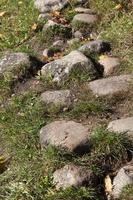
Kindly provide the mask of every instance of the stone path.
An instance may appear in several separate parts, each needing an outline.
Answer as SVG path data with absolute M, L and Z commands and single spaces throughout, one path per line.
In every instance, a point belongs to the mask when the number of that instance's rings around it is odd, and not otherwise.
M 110 77 L 93 80 L 97 78 L 98 71 L 90 57 L 91 54 L 99 54 L 104 53 L 110 50 L 110 43 L 98 39 L 93 41 L 87 42 L 76 50 L 71 52 L 67 55 L 46 64 L 41 68 L 41 74 L 43 77 L 50 78 L 51 82 L 56 82 L 61 84 L 69 78 L 73 72 L 82 74 L 83 72 L 87 75 L 90 82 L 87 82 L 88 91 L 92 92 L 94 96 L 112 96 L 113 99 L 115 95 L 127 94 L 132 86 L 133 80 L 133 75 L 130 74 L 124 75 L 111 76 L 120 65 L 120 59 L 113 57 L 105 57 L 100 59 L 99 62 L 104 69 L 103 76 L 110 76 Z M 91 150 L 91 146 L 89 140 L 90 136 L 89 127 L 74 121 L 61 120 L 52 122 L 41 128 L 40 133 L 40 139 L 41 149 L 46 148 L 50 145 L 54 146 L 62 150 L 66 150 L 69 152 L 73 152 L 78 154 L 82 154 Z M 92 171 L 84 166 L 68 165 L 56 170 L 53 174 L 53 181 L 57 189 L 62 188 L 66 188 L 70 186 L 74 186 L 78 187 L 83 185 L 92 181 Z M 51 11 L 59 11 L 69 4 L 69 1 L 65 0 L 36 0 L 35 5 L 39 10 L 42 16 L 49 19 L 43 28 L 44 31 L 51 27 L 60 26 L 67 29 L 69 27 L 57 23 L 48 18 Z M 28 55 L 20 52 L 21 53 L 12 53 L 5 56 L 0 60 L 0 74 L 18 69 L 20 66 L 20 72 L 22 67 L 29 68 L 33 65 L 32 61 Z M 84 24 L 88 25 L 90 33 L 92 27 L 99 19 L 98 15 L 94 13 L 91 9 L 87 9 L 82 7 L 78 7 L 74 9 L 77 13 L 74 17 L 71 24 L 77 43 L 82 37 L 82 32 L 76 30 L 79 24 Z M 40 98 L 46 104 L 53 104 L 68 109 L 73 103 L 75 98 L 71 91 L 67 89 L 63 90 L 52 90 L 43 92 Z M 113 182 L 114 186 L 112 195 L 116 198 L 119 196 L 124 186 L 133 183 L 133 173 L 129 174 L 131 166 L 129 165 L 120 169 Z M 124 133 L 133 137 L 133 117 L 120 119 L 110 122 L 108 126 L 108 130 L 118 133 Z M 59 47 L 62 52 L 63 40 L 58 40 L 55 45 Z M 50 51 L 44 51 L 42 55 L 50 57 Z M 17 71 L 16 77 L 20 73 Z

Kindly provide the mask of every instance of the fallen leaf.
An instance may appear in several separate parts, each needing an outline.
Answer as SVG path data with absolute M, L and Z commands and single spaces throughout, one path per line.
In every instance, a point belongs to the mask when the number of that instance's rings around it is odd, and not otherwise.
M 38 24 L 34 23 L 31 28 L 34 32 L 37 28 L 37 25 Z
M 52 14 L 52 16 L 57 17 L 61 16 L 60 15 L 60 12 L 58 11 L 53 11 Z
M 121 4 L 119 4 L 115 6 L 115 10 L 121 10 L 123 8 Z
M 112 192 L 113 187 L 111 179 L 109 175 L 106 176 L 104 182 L 105 180 L 105 191 L 107 196 L 109 196 L 113 193 Z
M 4 12 L 0 12 L 0 17 L 3 17 L 6 13 L 6 11 L 2 11 Z

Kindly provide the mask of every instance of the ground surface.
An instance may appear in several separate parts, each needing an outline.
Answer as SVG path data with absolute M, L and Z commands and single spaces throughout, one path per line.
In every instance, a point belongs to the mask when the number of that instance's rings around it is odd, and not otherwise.
M 127 145 L 128 141 L 124 138 L 113 133 L 107 136 L 105 128 L 109 121 L 119 118 L 133 115 L 133 96 L 132 91 L 125 96 L 119 96 L 112 99 L 104 98 L 93 98 L 89 92 L 86 92 L 86 87 L 81 82 L 74 79 L 62 86 L 53 85 L 41 80 L 39 74 L 36 74 L 25 83 L 19 82 L 15 83 L 15 88 L 10 88 L 8 78 L 5 80 L 0 80 L 0 101 L 1 105 L 0 110 L 0 145 L 12 158 L 8 169 L 0 175 L 0 200 L 48 200 L 72 200 L 93 199 L 97 200 L 104 199 L 100 194 L 104 191 L 103 184 L 103 177 L 110 172 L 115 171 L 124 163 L 127 158 Z M 0 5 L 0 13 L 5 12 L 0 18 L 0 55 L 7 51 L 22 52 L 26 52 L 32 55 L 37 55 L 38 50 L 40 51 L 51 44 L 52 36 L 46 38 L 41 32 L 42 22 L 37 20 L 39 12 L 34 8 L 32 0 L 1 0 Z M 94 1 L 86 2 L 86 7 L 90 7 L 96 11 L 99 15 L 101 20 L 97 25 L 95 32 L 99 37 L 110 42 L 112 47 L 110 55 L 119 57 L 121 61 L 120 67 L 116 74 L 124 74 L 133 73 L 133 9 L 128 1 L 98 0 Z M 81 157 L 63 152 L 51 147 L 43 151 L 40 150 L 39 139 L 39 131 L 41 127 L 54 120 L 64 118 L 73 119 L 84 124 L 90 124 L 90 129 L 94 133 L 92 154 Z M 75 189 L 71 188 L 65 191 L 61 190 L 57 192 L 52 183 L 51 175 L 54 170 L 62 166 L 66 163 L 72 163 L 70 162 L 85 164 L 93 169 L 99 178 L 99 187 L 97 192 L 92 188 L 81 187 L 80 189 Z M 50 108 L 42 104 L 39 98 L 41 92 L 53 88 L 73 88 L 74 93 L 80 100 L 72 109 L 61 114 L 58 109 L 54 107 Z M 73 15 L 73 6 L 63 12 L 67 19 L 71 19 L 71 15 Z M 127 200 L 126 194 L 133 194 L 133 187 L 127 189 L 123 195 L 122 200 Z M 65 54 L 78 46 L 66 50 Z M 121 4 L 122 8 L 118 9 L 116 6 Z M 38 28 L 34 30 L 36 24 Z M 132 196 L 128 198 L 132 200 Z

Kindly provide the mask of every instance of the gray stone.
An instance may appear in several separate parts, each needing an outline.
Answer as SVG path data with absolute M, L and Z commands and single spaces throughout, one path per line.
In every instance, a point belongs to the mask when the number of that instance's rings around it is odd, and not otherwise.
M 43 31 L 49 30 L 48 29 L 53 27 L 58 26 L 58 23 L 55 22 L 51 20 L 48 20 L 46 24 L 45 22 L 45 25 L 43 27 Z
M 43 66 L 41 71 L 42 75 L 46 77 L 50 76 L 51 77 L 53 82 L 58 82 L 64 81 L 69 77 L 72 72 L 81 71 L 81 73 L 84 72 L 90 76 L 95 73 L 95 71 L 94 67 L 92 63 L 88 58 L 78 51 L 72 51 L 71 53 L 63 57 L 62 58 L 49 63 Z
M 106 42 L 101 40 L 93 40 L 95 41 L 91 41 L 85 44 L 78 49 L 78 50 L 84 54 L 84 55 L 89 56 L 90 56 L 90 53 L 102 53 L 110 49 L 110 47 L 109 43 Z
M 95 12 L 90 9 L 81 7 L 77 7 L 76 9 L 75 7 L 75 12 L 80 13 L 93 14 Z
M 83 34 L 79 31 L 75 31 L 77 32 L 73 32 L 75 33 L 73 34 L 75 38 L 81 38 L 79 39 L 83 38 Z
M 98 20 L 98 16 L 97 15 L 87 14 L 78 14 L 76 15 L 75 15 L 72 21 L 72 24 L 75 25 L 78 23 L 82 23 L 85 24 L 83 23 L 90 25 L 95 24 Z
M 65 189 L 72 186 L 77 187 L 83 186 L 86 183 L 90 183 L 92 181 L 92 177 L 93 175 L 92 171 L 87 168 L 82 166 L 78 166 L 70 164 L 68 165 L 66 165 L 62 168 L 55 171 L 53 175 L 53 181 L 56 186 L 56 189 L 61 189 L 59 188 Z
M 41 94 L 41 100 L 47 104 L 55 104 L 53 105 L 69 108 L 71 106 L 74 100 L 74 96 L 70 90 L 58 90 L 54 91 L 47 91 Z
M 39 15 L 38 20 L 42 19 L 40 20 L 44 19 L 42 20 L 48 20 L 52 19 L 52 16 L 48 13 L 43 14 L 43 13 Z
M 70 47 L 71 46 L 80 42 L 80 39 L 78 38 L 74 38 L 72 39 L 67 41 L 67 43 Z
M 99 62 L 104 68 L 104 76 L 108 76 L 112 74 L 113 74 L 113 72 L 117 69 L 120 64 L 120 62 L 118 58 L 114 57 L 105 56 L 105 57 L 99 60 Z
M 127 93 L 125 92 L 129 91 L 131 85 L 133 80 L 133 76 L 131 75 L 122 75 L 118 76 L 115 76 L 111 77 L 98 80 L 93 81 L 88 84 L 90 90 L 92 90 L 93 94 L 97 96 L 114 95 L 120 94 L 123 93 Z
M 133 136 L 133 117 L 129 117 L 127 118 L 115 120 L 109 123 L 108 128 L 108 130 L 120 133 L 125 133 L 131 136 Z
M 19 69 L 23 67 L 30 68 L 31 64 L 30 57 L 25 53 L 9 53 L 7 54 L 0 59 L 0 74 L 3 74 L 5 72 L 10 72 L 19 71 Z
M 126 187 L 128 185 L 129 185 L 133 184 L 133 165 L 127 165 L 125 166 L 119 170 L 117 175 L 116 176 L 113 181 L 113 190 L 112 195 L 114 199 L 118 199 L 120 196 L 125 186 Z
M 47 58 L 48 57 L 53 57 L 54 55 L 54 51 L 53 51 L 50 49 L 45 49 L 43 52 L 43 56 Z
M 58 48 L 63 48 L 64 42 L 63 40 L 58 40 L 54 42 L 52 46 Z
M 43 127 L 40 131 L 40 143 L 42 148 L 46 148 L 49 144 L 50 145 L 63 149 L 67 150 L 71 152 L 82 153 L 89 150 L 89 145 L 88 140 L 89 136 L 89 132 L 87 127 L 79 123 L 77 123 L 73 121 L 67 121 L 64 120 L 60 121 L 56 121 L 49 124 Z
M 54 11 L 63 9 L 68 3 L 68 0 L 35 0 L 35 7 L 42 13 L 44 13 Z

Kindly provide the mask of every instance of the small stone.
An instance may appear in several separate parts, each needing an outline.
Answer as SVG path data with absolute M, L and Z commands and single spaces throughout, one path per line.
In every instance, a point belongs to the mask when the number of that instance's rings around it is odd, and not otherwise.
M 55 171 L 53 175 L 53 181 L 56 186 L 56 189 L 61 189 L 59 188 L 65 189 L 69 187 L 75 186 L 73 187 L 79 187 L 85 185 L 87 183 L 93 182 L 92 181 L 93 174 L 92 171 L 87 168 L 82 166 L 78 166 L 70 164 L 68 165 L 66 165 L 62 168 Z
M 54 42 L 52 46 L 58 48 L 63 48 L 64 42 L 63 40 L 58 40 Z
M 4 74 L 6 72 L 13 72 L 15 75 L 15 71 L 17 71 L 18 74 L 18 71 L 21 71 L 22 67 L 26 67 L 26 69 L 29 69 L 31 66 L 31 61 L 30 56 L 25 53 L 24 53 L 18 52 L 20 53 L 9 53 L 4 56 L 0 59 L 0 74 Z
M 129 117 L 127 118 L 115 120 L 109 123 L 108 128 L 108 130 L 119 133 L 124 133 L 130 136 L 132 136 L 133 139 L 133 117 Z
M 129 185 L 133 184 L 133 165 L 127 165 L 123 167 L 118 171 L 118 172 L 116 176 L 113 181 L 113 190 L 112 195 L 114 199 L 116 199 L 120 198 L 120 196 L 124 188 Z
M 79 39 L 83 38 L 83 34 L 79 31 L 75 31 L 77 32 L 73 32 L 75 33 L 73 34 L 75 38 L 79 38 Z
M 61 10 L 62 9 L 68 4 L 68 0 L 35 0 L 35 6 L 41 13 L 45 13 L 53 11 Z
M 44 15 L 43 13 L 39 15 L 38 20 L 42 19 L 41 20 L 43 19 L 44 20 L 49 20 L 53 17 L 48 13 L 45 13 Z
M 41 71 L 42 75 L 43 76 L 48 77 L 46 76 L 51 76 L 53 82 L 57 82 L 58 83 L 62 81 L 64 81 L 69 77 L 72 72 L 76 72 L 77 69 L 79 73 L 79 70 L 84 73 L 88 74 L 89 77 L 87 78 L 94 78 L 94 75 L 96 72 L 92 62 L 85 56 L 81 53 L 80 52 L 75 50 L 76 51 L 73 51 L 69 54 L 63 57 L 62 58 L 49 63 L 43 66 Z
M 89 56 L 90 56 L 90 53 L 102 53 L 110 50 L 110 44 L 104 41 L 100 40 L 93 40 L 95 41 L 91 41 L 85 44 L 78 49 L 78 50 L 84 54 L 84 55 Z
M 95 24 L 98 20 L 98 16 L 97 15 L 87 14 L 78 14 L 76 15 L 75 15 L 72 21 L 72 23 L 73 25 L 78 23 L 82 23 L 85 24 L 83 23 L 90 25 Z
M 48 29 L 58 25 L 57 23 L 51 20 L 46 21 L 48 22 L 43 26 L 43 31 L 49 30 Z
M 75 7 L 75 12 L 80 13 L 93 14 L 94 12 L 90 9 L 81 7 L 77 7 L 76 9 Z
M 49 49 L 45 49 L 43 52 L 43 56 L 47 58 L 48 57 L 53 57 L 54 56 L 54 52 L 53 51 Z
M 41 94 L 41 100 L 47 104 L 54 104 L 55 106 L 59 106 L 67 108 L 69 108 L 72 104 L 74 100 L 74 95 L 71 94 L 73 93 L 69 90 L 58 90 L 54 91 L 47 91 Z
M 60 121 L 56 121 L 49 124 L 43 127 L 40 131 L 40 143 L 42 148 L 46 148 L 49 145 L 51 145 L 61 149 L 64 149 L 70 152 L 75 152 L 81 154 L 85 152 L 90 150 L 89 147 L 88 139 L 89 137 L 89 132 L 87 127 L 79 123 L 77 123 L 73 121 L 67 121 L 64 120 Z
M 117 95 L 119 94 L 128 92 L 130 88 L 131 84 L 133 80 L 133 76 L 131 75 L 121 75 L 119 76 L 115 76 L 111 77 L 98 80 L 93 81 L 88 84 L 89 88 L 93 93 L 94 95 L 99 96 L 113 95 Z
M 80 42 L 80 39 L 78 38 L 74 38 L 72 39 L 67 41 L 67 43 L 70 47 L 71 46 Z
M 114 57 L 105 56 L 105 57 L 100 59 L 99 61 L 100 65 L 102 65 L 104 68 L 104 76 L 108 76 L 112 74 L 113 74 L 113 72 L 117 69 L 120 64 L 120 62 L 118 58 Z

